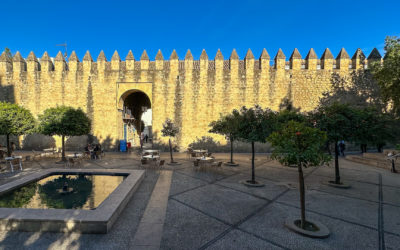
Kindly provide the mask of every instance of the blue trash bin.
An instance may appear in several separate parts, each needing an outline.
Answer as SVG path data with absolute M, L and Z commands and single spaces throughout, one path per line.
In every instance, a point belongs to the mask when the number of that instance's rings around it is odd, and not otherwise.
M 126 152 L 127 150 L 127 144 L 126 140 L 120 140 L 120 151 L 122 152 Z

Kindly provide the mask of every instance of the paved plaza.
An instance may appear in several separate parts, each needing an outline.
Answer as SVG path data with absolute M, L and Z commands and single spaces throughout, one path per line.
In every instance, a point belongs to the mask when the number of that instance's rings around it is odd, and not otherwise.
M 167 195 L 165 212 L 159 222 L 162 226 L 144 235 L 158 242 L 160 249 L 400 249 L 400 175 L 379 169 L 341 159 L 341 177 L 353 187 L 348 189 L 339 189 L 323 185 L 321 182 L 332 179 L 334 172 L 333 167 L 305 168 L 306 199 L 307 217 L 321 222 L 329 228 L 331 235 L 326 239 L 310 239 L 291 232 L 283 224 L 287 217 L 300 217 L 297 168 L 282 167 L 279 163 L 270 160 L 265 154 L 256 155 L 256 179 L 264 183 L 265 187 L 253 188 L 242 185 L 238 181 L 250 178 L 250 154 L 236 154 L 235 159 L 240 165 L 236 167 L 226 167 L 196 171 L 185 154 L 176 154 L 174 158 L 183 164 L 176 166 L 165 166 L 162 171 L 170 171 L 170 181 L 162 181 L 171 186 L 165 193 L 157 180 L 165 173 L 158 170 L 148 169 L 142 183 L 108 234 L 97 234 L 24 232 L 0 232 L 0 249 L 154 249 L 158 247 L 137 246 L 138 237 L 143 234 L 142 226 L 143 218 L 147 218 L 149 208 L 148 204 L 161 200 L 163 195 Z M 134 154 L 125 154 L 111 153 L 101 160 L 84 162 L 81 168 L 128 169 L 140 169 L 140 158 Z M 54 163 L 56 159 L 46 158 L 41 160 L 27 163 L 23 172 L 9 173 L 4 172 L 0 174 L 0 185 L 44 169 L 61 167 Z M 215 154 L 217 160 L 227 160 L 230 154 Z M 168 154 L 164 153 L 161 158 L 168 160 Z

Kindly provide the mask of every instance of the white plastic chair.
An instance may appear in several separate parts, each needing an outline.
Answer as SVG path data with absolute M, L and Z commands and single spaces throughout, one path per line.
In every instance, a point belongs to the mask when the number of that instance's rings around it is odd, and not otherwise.
M 14 167 L 13 162 L 14 160 L 18 160 L 19 166 L 21 171 L 23 170 L 22 165 L 22 156 L 15 156 L 11 157 L 6 157 L 5 159 L 7 164 L 7 162 L 9 163 L 11 168 L 11 172 L 14 172 Z

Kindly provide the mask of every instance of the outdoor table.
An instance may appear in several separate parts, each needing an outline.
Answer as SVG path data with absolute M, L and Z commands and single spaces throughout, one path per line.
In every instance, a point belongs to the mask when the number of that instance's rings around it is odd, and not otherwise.
M 22 156 L 13 156 L 11 157 L 7 157 L 5 158 L 6 162 L 9 162 L 11 168 L 11 172 L 14 172 L 14 168 L 13 163 L 14 160 L 18 160 L 19 166 L 21 171 L 23 170 L 22 167 Z
M 149 153 L 151 155 L 158 155 L 159 154 L 159 150 L 155 150 L 147 149 L 149 150 L 144 150 L 143 153 Z
M 202 165 L 207 165 L 207 163 L 209 163 L 213 162 L 214 158 L 208 157 L 199 157 L 195 159 L 199 160 L 199 163 Z
M 141 157 L 144 159 L 148 160 L 152 160 L 150 161 L 154 162 L 154 164 L 157 164 L 158 159 L 159 161 L 160 156 L 158 155 L 146 155 Z
M 193 152 L 197 155 L 195 156 L 202 155 L 203 155 L 207 153 L 208 151 L 209 150 L 205 150 L 199 149 L 201 150 L 193 150 Z
M 157 160 L 161 157 L 158 155 L 146 155 L 142 157 L 142 158 L 146 159 L 150 159 Z
M 75 154 L 70 154 L 65 157 L 69 158 L 79 158 L 83 156 L 83 154 L 79 153 Z

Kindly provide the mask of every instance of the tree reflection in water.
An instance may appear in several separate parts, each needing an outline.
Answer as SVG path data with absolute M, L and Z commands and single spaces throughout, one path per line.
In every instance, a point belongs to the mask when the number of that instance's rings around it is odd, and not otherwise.
M 63 175 L 56 179 L 49 181 L 42 185 L 39 185 L 39 194 L 42 201 L 48 208 L 65 209 L 71 209 L 82 208 L 87 201 L 92 192 L 93 187 L 93 183 L 91 177 L 80 175 L 76 178 L 72 178 L 66 175 Z M 65 182 L 67 183 L 69 188 L 72 188 L 72 192 L 66 193 L 61 192 L 58 190 L 62 190 Z
M 0 203 L 0 207 L 16 208 L 20 208 L 23 207 L 28 204 L 34 195 L 35 195 L 38 184 L 34 182 L 26 185 L 13 191 L 1 196 Z

